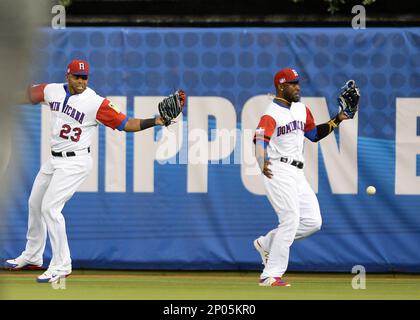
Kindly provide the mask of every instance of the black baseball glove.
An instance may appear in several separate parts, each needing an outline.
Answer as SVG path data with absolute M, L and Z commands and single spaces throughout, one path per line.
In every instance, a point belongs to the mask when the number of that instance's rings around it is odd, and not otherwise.
M 185 102 L 186 96 L 184 90 L 177 90 L 177 91 L 161 101 L 158 105 L 158 109 L 165 126 L 169 126 L 178 115 L 182 112 Z
M 349 80 L 341 89 L 341 93 L 337 100 L 341 111 L 349 118 L 352 119 L 358 110 L 358 106 L 360 95 L 359 89 L 356 85 L 355 80 Z

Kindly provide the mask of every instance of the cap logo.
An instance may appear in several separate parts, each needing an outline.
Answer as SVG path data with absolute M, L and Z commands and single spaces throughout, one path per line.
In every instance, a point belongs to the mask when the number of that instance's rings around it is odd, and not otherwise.
M 280 78 L 279 81 L 279 83 L 285 83 L 286 81 L 286 79 L 284 78 Z
M 293 72 L 296 77 L 298 76 L 297 72 L 293 69 L 292 70 Z
M 84 63 L 79 63 L 79 70 L 85 70 L 85 67 Z

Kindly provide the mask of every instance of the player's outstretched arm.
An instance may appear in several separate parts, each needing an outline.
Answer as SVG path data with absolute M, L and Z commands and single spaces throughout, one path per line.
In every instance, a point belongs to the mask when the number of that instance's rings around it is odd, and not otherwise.
M 317 125 L 315 128 L 309 131 L 305 132 L 305 137 L 306 137 L 313 142 L 317 142 L 326 137 L 336 128 L 338 127 L 342 120 L 347 120 L 348 118 L 345 113 L 341 111 L 333 118 L 327 122 L 322 124 Z
M 156 126 L 168 126 L 176 121 L 173 120 L 182 112 L 186 98 L 185 92 L 181 90 L 177 90 L 175 93 L 165 98 L 158 104 L 159 114 L 153 118 L 145 119 L 129 118 L 119 110 L 118 106 L 114 105 L 108 98 L 103 98 L 102 102 L 97 112 L 96 117 L 97 122 L 114 129 L 127 132 L 138 132 Z
M 341 121 L 351 119 L 353 118 L 358 110 L 358 106 L 360 97 L 360 92 L 354 80 L 349 80 L 341 89 L 341 93 L 338 98 L 338 103 L 340 108 L 340 112 L 333 118 L 326 123 L 321 124 L 316 126 L 316 127 L 305 132 L 305 136 L 310 140 L 314 142 L 317 142 L 322 139 L 329 135 L 334 129 L 338 127 Z M 310 116 L 313 122 L 312 114 Z
M 131 118 L 127 121 L 123 130 L 127 132 L 136 132 L 140 131 L 156 126 L 161 126 L 165 124 L 163 120 L 160 116 L 156 116 L 158 117 L 147 119 L 143 119 Z

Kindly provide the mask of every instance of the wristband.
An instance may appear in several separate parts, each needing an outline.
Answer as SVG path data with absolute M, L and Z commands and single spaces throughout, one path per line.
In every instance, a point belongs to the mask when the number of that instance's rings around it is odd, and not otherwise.
M 148 119 L 144 119 L 140 120 L 140 130 L 144 130 L 150 128 L 150 127 L 154 127 L 156 125 L 155 120 L 156 122 L 155 118 L 152 118 Z

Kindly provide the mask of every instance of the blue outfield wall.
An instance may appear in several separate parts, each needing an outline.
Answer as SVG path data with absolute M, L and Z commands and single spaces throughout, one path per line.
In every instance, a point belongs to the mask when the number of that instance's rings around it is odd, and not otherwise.
M 364 265 L 368 272 L 420 272 L 420 195 L 418 150 L 420 109 L 419 100 L 411 100 L 409 109 L 417 126 L 413 132 L 397 134 L 397 98 L 420 98 L 420 28 L 368 28 L 364 30 L 344 28 L 68 28 L 64 30 L 43 30 L 44 37 L 38 41 L 35 51 L 40 57 L 33 67 L 33 82 L 63 82 L 67 63 L 74 58 L 88 59 L 91 64 L 90 86 L 102 96 L 122 96 L 127 98 L 127 115 L 134 116 L 134 97 L 167 95 L 176 88 L 184 88 L 190 97 L 222 97 L 231 103 L 236 114 L 236 127 L 242 129 L 242 108 L 253 97 L 273 92 L 272 77 L 282 67 L 294 67 L 301 75 L 301 96 L 306 97 L 325 97 L 331 117 L 337 112 L 336 98 L 340 88 L 350 77 L 358 81 L 362 94 L 358 119 L 356 192 L 338 194 L 331 185 L 321 147 L 318 158 L 318 197 L 323 218 L 322 230 L 310 237 L 294 243 L 291 250 L 289 271 L 327 271 L 350 272 L 354 265 Z M 106 128 L 99 127 L 97 192 L 77 192 L 63 210 L 66 221 L 74 268 L 153 269 L 197 269 L 260 270 L 261 262 L 252 244 L 253 239 L 277 226 L 277 218 L 266 197 L 248 190 L 241 177 L 241 165 L 236 160 L 229 164 L 213 163 L 208 164 L 207 190 L 203 192 L 188 192 L 188 164 L 154 164 L 154 192 L 136 192 L 134 172 L 134 134 L 126 135 L 126 179 L 124 192 L 106 192 L 105 148 Z M 16 133 L 14 145 L 19 147 L 15 151 L 23 160 L 12 187 L 12 196 L 2 210 L 8 213 L 8 218 L 1 227 L 0 257 L 14 257 L 24 249 L 27 223 L 27 202 L 33 181 L 41 164 L 41 112 L 39 107 L 21 106 L 19 116 L 25 129 Z M 407 167 L 411 192 L 401 192 L 397 185 L 400 173 L 396 167 L 398 147 L 411 143 L 407 161 L 417 161 L 415 173 Z M 378 193 L 372 197 L 365 194 L 367 185 L 375 185 Z M 209 116 L 209 129 L 219 126 L 217 120 Z M 51 252 L 48 244 L 44 261 L 49 262 Z M 239 138 L 234 149 L 236 154 L 241 145 Z M 188 107 L 183 121 L 188 120 Z

